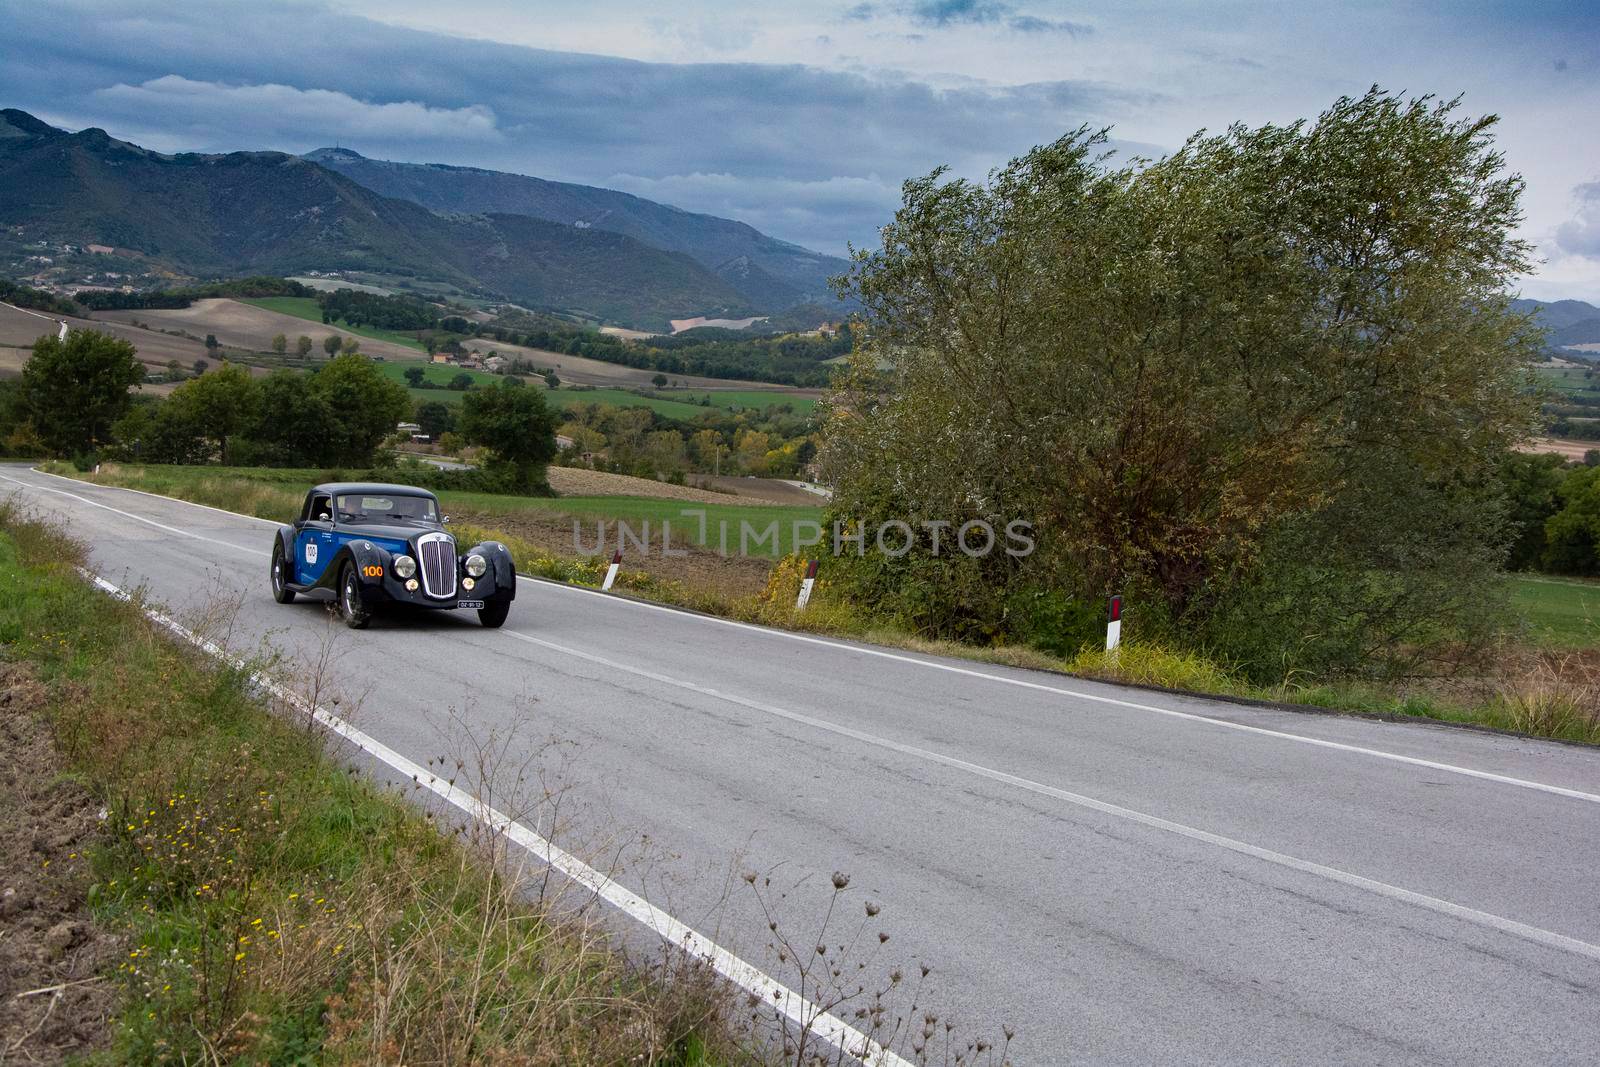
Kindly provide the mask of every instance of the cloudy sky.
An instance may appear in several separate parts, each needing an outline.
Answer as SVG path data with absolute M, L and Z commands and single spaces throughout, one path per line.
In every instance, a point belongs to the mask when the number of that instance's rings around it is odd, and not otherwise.
M 1528 179 L 1526 237 L 1537 243 L 1543 266 L 1522 287 L 1531 297 L 1600 299 L 1600 33 L 1591 3 L 1425 2 L 1096 4 L 1046 0 L 680 0 L 675 6 L 644 0 L 351 0 L 163 2 L 71 0 L 0 6 L 0 106 L 20 107 L 64 127 L 102 126 L 116 136 L 163 150 L 308 149 L 339 143 L 373 157 L 477 165 L 627 190 L 686 208 L 740 218 L 774 235 L 832 253 L 874 240 L 875 228 L 894 210 L 901 180 L 943 163 L 972 178 L 1081 123 L 1112 126 L 1121 150 L 1151 155 L 1174 147 L 1197 128 L 1311 117 L 1342 94 L 1358 94 L 1374 83 L 1409 93 L 1462 94 L 1471 113 L 1499 113 L 1508 163 Z

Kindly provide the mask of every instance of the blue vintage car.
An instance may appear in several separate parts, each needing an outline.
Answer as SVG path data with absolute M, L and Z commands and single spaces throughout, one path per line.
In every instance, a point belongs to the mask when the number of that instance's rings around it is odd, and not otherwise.
M 508 549 L 498 542 L 483 542 L 460 555 L 434 494 L 419 488 L 391 484 L 331 483 L 310 489 L 297 522 L 281 527 L 274 539 L 270 579 L 275 600 L 290 604 L 298 595 L 331 597 L 349 627 L 366 627 L 374 610 L 388 604 L 434 609 L 476 609 L 484 627 L 502 626 L 516 591 L 516 576 Z

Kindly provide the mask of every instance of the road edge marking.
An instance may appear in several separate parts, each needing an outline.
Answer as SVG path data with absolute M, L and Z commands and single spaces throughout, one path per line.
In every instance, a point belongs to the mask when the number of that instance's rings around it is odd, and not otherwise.
M 1373 748 L 1272 729 L 1159 706 L 992 673 L 881 649 L 780 629 L 766 627 L 626 597 L 611 596 L 589 587 L 519 574 L 518 578 L 649 610 L 660 611 L 824 647 L 853 652 L 1073 698 L 1157 714 L 1177 719 L 1417 766 L 1600 804 L 1599 794 Z
M 655 672 L 504 628 L 497 633 L 624 673 L 692 692 L 900 754 L 944 766 L 1141 825 L 1399 901 L 1552 948 L 1600 961 L 1600 945 L 1363 876 L 1074 792 L 809 715 Z
M 760 970 L 532 830 L 321 707 L 259 672 L 249 673 L 250 683 L 272 694 L 359 749 L 428 790 L 493 832 L 505 834 L 510 840 L 634 920 L 650 928 L 666 942 L 713 967 L 721 976 L 780 1011 L 785 1017 L 869 1067 L 912 1067 L 911 1063 L 853 1027 L 809 1001 Z M 248 672 L 249 664 L 160 611 L 136 602 L 130 594 L 84 567 L 78 572 L 105 594 L 136 607 L 153 622 L 226 665 Z

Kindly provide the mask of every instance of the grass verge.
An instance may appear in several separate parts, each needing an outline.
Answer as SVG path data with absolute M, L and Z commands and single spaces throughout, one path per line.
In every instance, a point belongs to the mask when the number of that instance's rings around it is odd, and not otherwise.
M 115 931 L 126 948 L 113 971 L 97 978 L 118 990 L 115 1025 L 96 1062 L 455 1063 L 466 1062 L 707 1064 L 747 1060 L 726 1022 L 724 994 L 700 972 L 687 966 L 635 967 L 609 948 L 588 923 L 553 900 L 530 902 L 499 841 L 443 834 L 418 810 L 343 770 L 325 754 L 321 737 L 273 714 L 251 694 L 244 672 L 220 668 L 167 642 L 134 605 L 114 602 L 89 590 L 70 565 L 81 554 L 56 531 L 3 504 L 0 515 L 0 655 L 27 665 L 44 689 L 43 708 L 68 772 L 104 805 L 103 828 L 89 854 L 88 900 L 96 924 Z
M 1277 686 L 1255 686 L 1203 655 L 1132 642 L 1112 658 L 1092 649 L 1066 660 L 1023 645 L 981 647 L 922 639 L 833 596 L 824 572 L 805 611 L 794 608 L 803 564 L 793 553 L 792 520 L 820 517 L 820 509 L 792 506 L 702 505 L 638 498 L 520 498 L 468 493 L 440 493 L 441 500 L 472 506 L 490 524 L 494 513 L 524 509 L 568 514 L 581 519 L 625 519 L 634 523 L 678 517 L 684 506 L 706 509 L 711 545 L 720 519 L 737 531 L 740 518 L 758 524 L 779 518 L 782 551 L 761 594 L 735 596 L 641 571 L 621 571 L 615 588 L 640 597 L 741 621 L 859 640 L 914 651 L 1122 683 L 1253 700 L 1305 705 L 1350 714 L 1463 723 L 1562 740 L 1600 744 L 1600 667 L 1578 649 L 1591 629 L 1587 605 L 1600 605 L 1600 584 L 1520 579 L 1514 591 L 1528 631 L 1544 643 L 1507 649 L 1499 678 L 1482 679 L 1473 691 L 1421 682 L 1400 688 L 1341 682 L 1316 684 L 1290 679 Z M 305 488 L 327 472 L 106 465 L 98 477 L 78 474 L 65 464 L 46 469 L 103 484 L 122 485 L 281 521 L 298 510 Z M 457 524 L 452 527 L 462 540 L 497 539 L 508 545 L 521 573 L 598 587 L 607 560 L 555 554 L 489 525 Z

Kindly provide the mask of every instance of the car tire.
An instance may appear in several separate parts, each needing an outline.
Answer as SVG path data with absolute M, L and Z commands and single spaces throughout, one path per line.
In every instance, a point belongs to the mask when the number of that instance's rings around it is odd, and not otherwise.
M 478 611 L 480 622 L 486 628 L 500 628 L 509 616 L 510 601 L 503 600 L 501 601 L 491 601 Z
M 272 591 L 275 601 L 280 604 L 291 604 L 296 598 L 296 593 L 288 587 L 288 564 L 284 553 L 281 539 L 275 538 L 271 564 L 270 579 Z
M 354 565 L 346 562 L 341 575 L 338 599 L 338 609 L 347 626 L 353 629 L 366 628 L 372 616 L 364 606 L 361 593 L 359 579 Z

